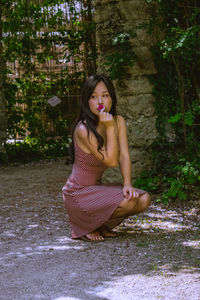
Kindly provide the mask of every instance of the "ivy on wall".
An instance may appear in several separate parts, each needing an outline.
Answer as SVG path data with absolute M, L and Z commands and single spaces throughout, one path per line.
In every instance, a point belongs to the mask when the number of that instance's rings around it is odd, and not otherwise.
M 154 4 L 155 8 L 151 18 L 147 23 L 140 25 L 156 37 L 157 42 L 155 46 L 151 48 L 157 70 L 157 74 L 149 76 L 149 79 L 153 86 L 153 93 L 155 97 L 155 109 L 157 117 L 156 126 L 158 132 L 158 136 L 155 141 L 152 148 L 153 152 L 153 170 L 144 174 L 142 178 L 137 181 L 136 184 L 148 185 L 145 187 L 154 190 L 158 189 L 161 185 L 165 187 L 164 192 L 161 198 L 165 203 L 170 199 L 185 199 L 195 193 L 198 197 L 200 193 L 199 187 L 200 183 L 200 51 L 200 3 L 194 0 L 182 0 L 184 1 L 172 0 L 168 1 L 162 0 L 146 0 L 150 5 Z
M 137 36 L 132 32 L 134 31 L 129 31 L 125 32 L 122 32 L 117 35 L 112 39 L 113 53 L 109 55 L 107 55 L 104 64 L 105 69 L 109 76 L 111 80 L 119 79 L 119 81 L 122 77 L 124 68 L 128 66 L 132 67 L 137 59 L 137 58 L 131 46 L 130 39 Z

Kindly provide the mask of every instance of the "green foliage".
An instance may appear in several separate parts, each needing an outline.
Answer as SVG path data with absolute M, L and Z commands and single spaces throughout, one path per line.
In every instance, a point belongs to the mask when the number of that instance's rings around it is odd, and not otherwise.
M 151 189 L 151 185 L 154 186 L 155 178 L 159 177 L 157 191 L 163 188 L 162 195 L 159 199 L 165 203 L 171 200 L 191 198 L 193 191 L 199 189 L 200 183 L 199 179 L 200 169 L 200 70 L 200 38 L 199 34 L 200 28 L 200 5 L 197 1 L 187 0 L 182 1 L 174 0 L 167 1 L 163 0 L 146 0 L 150 5 L 154 5 L 152 16 L 147 23 L 139 25 L 150 33 L 156 36 L 157 42 L 155 46 L 151 48 L 158 73 L 149 77 L 149 79 L 153 86 L 153 93 L 156 100 L 154 104 L 157 117 L 156 124 L 158 135 L 152 146 L 153 160 L 153 170 L 147 174 L 145 178 L 138 179 L 138 183 L 142 188 L 142 183 Z
M 112 39 L 112 44 L 113 48 L 112 52 L 114 52 L 110 55 L 107 55 L 106 58 L 104 65 L 109 76 L 112 80 L 119 79 L 121 79 L 123 74 L 124 67 L 129 66 L 133 66 L 135 61 L 137 59 L 135 54 L 132 50 L 131 44 L 130 42 L 130 38 L 135 37 L 135 33 L 134 35 L 131 30 L 128 32 L 120 33 Z
M 162 203 L 166 204 L 170 201 L 169 200 L 181 199 L 179 200 L 186 200 L 187 198 L 187 196 L 184 190 L 184 185 L 177 179 L 173 177 L 168 177 L 170 178 L 165 178 L 165 182 L 164 183 L 166 184 L 166 188 L 162 195 L 162 197 L 157 199 L 157 203 L 158 202 L 162 201 Z
M 163 192 L 162 196 L 159 200 L 167 204 L 169 200 L 177 200 L 175 199 L 186 200 L 188 196 L 188 195 L 194 192 L 194 186 L 199 187 L 200 185 L 200 162 L 196 160 L 190 162 L 185 160 L 186 159 L 179 159 L 179 164 L 175 165 L 173 169 L 173 174 L 176 176 L 170 177 L 164 177 L 163 179 L 163 183 L 166 187 L 165 191 Z
M 161 202 L 166 204 L 170 201 L 174 201 L 177 199 L 182 200 L 186 200 L 190 194 L 194 193 L 194 187 L 200 191 L 198 188 L 200 185 L 200 160 L 188 161 L 187 162 L 184 158 L 180 158 L 177 164 L 172 165 L 168 170 L 168 176 L 163 176 L 162 173 L 155 175 L 156 170 L 145 172 L 136 180 L 134 185 L 139 188 L 147 190 L 154 193 L 155 192 L 162 195 L 158 198 L 157 197 L 157 202 Z
M 59 157 L 64 157 L 68 155 L 69 153 L 69 149 L 71 141 L 70 137 L 66 140 L 61 140 L 57 141 L 52 139 L 48 140 L 45 144 L 41 144 L 40 140 L 36 139 L 38 138 L 33 138 L 27 137 L 24 141 L 20 142 L 20 141 L 13 143 L 15 144 L 9 143 L 5 143 L 5 148 L 7 152 L 8 158 L 9 163 L 18 162 L 26 163 L 32 161 L 37 161 L 43 159 L 55 159 Z
M 62 141 L 64 140 L 58 141 L 54 141 L 56 140 L 51 139 L 47 142 L 44 148 L 43 154 L 44 152 L 45 157 L 50 158 L 54 158 L 67 156 L 69 153 L 69 148 L 71 144 L 71 139 L 69 138 L 68 137 L 67 141 Z
M 159 176 L 155 176 L 149 172 L 146 171 L 141 174 L 140 178 L 136 179 L 134 183 L 134 186 L 140 188 L 144 188 L 142 189 L 146 190 L 150 192 L 153 192 L 158 191 L 162 184 L 162 180 L 161 179 Z
M 195 160 L 190 162 L 185 160 L 184 158 L 179 160 L 179 165 L 175 166 L 174 169 L 177 175 L 184 184 L 185 182 L 185 185 L 196 185 L 200 184 L 200 160 L 196 159 Z
M 91 18 L 91 8 L 86 5 L 90 3 L 88 0 L 80 12 L 81 0 L 71 1 L 54 0 L 36 1 L 21 1 L 4 1 L 2 7 L 2 19 L 1 19 L 3 34 L 3 50 L 4 60 L 6 64 L 4 89 L 7 102 L 8 130 L 8 135 L 13 138 L 22 137 L 28 132 L 31 137 L 35 137 L 44 143 L 50 135 L 60 135 L 66 137 L 66 132 L 69 132 L 69 126 L 70 120 L 66 123 L 66 116 L 68 113 L 73 120 L 71 113 L 63 109 L 62 104 L 52 109 L 47 102 L 48 99 L 55 95 L 62 97 L 66 95 L 76 95 L 85 77 L 90 73 L 95 72 L 96 56 L 96 47 L 91 37 L 94 35 L 95 28 L 94 23 Z M 80 61 L 85 60 L 87 65 L 84 70 L 79 67 Z M 53 124 L 55 132 L 49 132 L 50 124 Z M 68 14 L 63 14 L 63 9 L 67 7 Z M 85 45 L 87 45 L 87 51 L 85 51 Z M 61 49 L 56 52 L 55 49 Z M 74 70 L 71 69 L 73 64 Z
M 33 138 L 28 138 L 21 142 L 17 142 L 13 144 L 6 143 L 5 146 L 5 147 L 8 157 L 9 162 L 13 162 L 22 161 L 26 163 L 27 162 L 41 159 L 44 157 L 43 156 L 40 150 L 40 145 L 37 139 Z

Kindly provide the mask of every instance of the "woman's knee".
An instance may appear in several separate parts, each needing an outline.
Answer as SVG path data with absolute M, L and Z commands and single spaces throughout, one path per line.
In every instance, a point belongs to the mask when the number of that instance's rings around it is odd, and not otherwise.
M 121 202 L 119 206 L 113 214 L 112 217 L 123 217 L 121 216 L 127 217 L 135 213 L 138 213 L 143 211 L 147 209 L 149 206 L 151 202 L 151 198 L 149 194 L 147 193 L 146 193 L 137 198 L 138 199 L 133 198 L 129 200 L 125 199 Z
M 129 200 L 125 198 L 120 204 L 119 206 L 114 213 L 114 215 L 124 216 L 128 216 L 130 211 L 132 210 L 137 203 L 137 202 L 136 198 L 135 200 L 131 199 Z
M 149 206 L 151 202 L 151 198 L 149 194 L 147 193 L 144 194 L 139 196 L 138 200 L 136 204 L 130 212 L 131 212 L 131 216 L 133 214 L 135 214 L 145 211 Z
M 146 199 L 147 207 L 149 207 L 151 203 L 151 197 L 149 193 L 146 193 Z
M 150 206 L 151 202 L 151 198 L 150 194 L 146 192 L 146 193 L 141 196 L 143 207 L 144 210 L 148 208 Z
M 124 215 L 129 216 L 131 211 L 133 210 L 135 206 L 137 206 L 139 199 L 131 198 L 133 199 L 127 200 L 126 198 L 123 202 L 122 208 L 124 212 Z
M 137 199 L 133 198 L 125 203 L 124 208 L 127 212 L 134 210 L 136 208 L 140 207 L 141 210 L 144 210 L 148 208 L 151 203 L 151 199 L 150 195 L 146 192 L 145 194 L 139 196 Z

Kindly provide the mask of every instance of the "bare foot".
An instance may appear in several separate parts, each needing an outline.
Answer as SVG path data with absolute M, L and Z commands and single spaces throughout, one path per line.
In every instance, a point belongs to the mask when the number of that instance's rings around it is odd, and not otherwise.
M 102 235 L 97 231 L 94 231 L 90 233 L 85 235 L 83 238 L 84 239 L 85 237 L 85 240 L 93 242 L 94 241 L 103 241 L 104 239 Z
M 101 233 L 103 237 L 116 237 L 118 234 L 115 232 L 114 232 L 110 229 L 105 226 L 102 226 L 100 229 L 100 233 Z

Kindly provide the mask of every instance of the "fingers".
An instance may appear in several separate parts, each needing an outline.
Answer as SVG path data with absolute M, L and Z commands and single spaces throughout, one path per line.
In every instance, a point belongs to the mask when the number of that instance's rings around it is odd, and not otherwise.
M 133 190 L 131 189 L 130 188 L 127 192 L 127 199 L 130 200 L 132 198 L 133 194 Z
M 129 189 L 124 189 L 123 192 L 124 197 L 128 200 L 134 199 L 132 200 L 137 200 L 139 196 L 139 194 L 136 189 L 132 188 L 127 188 Z
M 106 109 L 104 108 L 103 110 L 99 112 L 100 116 L 100 118 L 113 118 L 112 114 L 111 114 L 108 112 L 103 111 Z
M 105 105 L 103 108 L 99 110 L 99 113 L 101 113 L 105 111 Z
M 137 199 L 139 196 L 139 194 L 134 188 L 133 192 L 133 196 L 132 197 Z
M 99 121 L 101 122 L 105 122 L 105 123 L 109 122 L 113 122 L 114 119 L 113 118 L 112 114 L 111 114 L 108 112 L 103 111 L 102 113 L 102 110 L 99 114 Z
M 123 192 L 123 196 L 127 199 L 128 199 L 129 195 L 128 191 L 124 190 Z
M 128 200 L 130 200 L 132 196 L 131 190 L 127 189 L 123 189 L 123 196 Z

